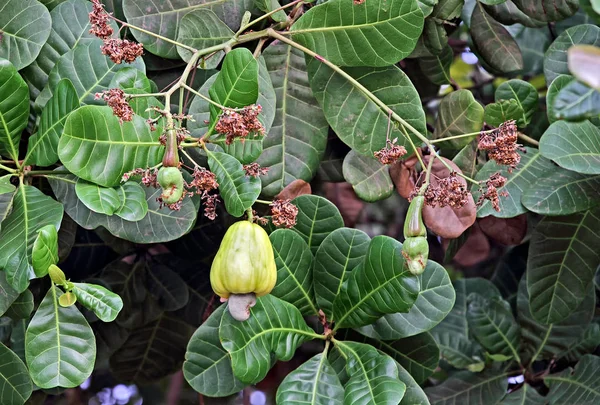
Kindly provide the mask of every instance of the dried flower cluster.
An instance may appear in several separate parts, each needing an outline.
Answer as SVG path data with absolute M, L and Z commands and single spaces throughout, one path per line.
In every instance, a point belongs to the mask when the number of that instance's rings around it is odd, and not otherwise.
M 136 58 L 142 56 L 144 50 L 142 44 L 127 40 L 113 38 L 109 38 L 104 40 L 101 50 L 102 54 L 107 55 L 116 64 L 121 64 L 122 62 L 129 63 L 133 63 Z
M 158 169 L 148 169 L 138 168 L 126 173 L 122 177 L 121 181 L 124 182 L 128 181 L 131 177 L 136 176 L 142 176 L 141 181 L 144 186 L 158 188 L 159 186 L 157 181 L 157 177 Z
M 225 109 L 221 115 L 215 127 L 215 129 L 218 133 L 226 135 L 226 144 L 231 144 L 235 138 L 241 138 L 242 143 L 250 134 L 256 136 L 265 134 L 265 129 L 258 119 L 258 116 L 262 110 L 261 105 L 250 105 L 239 111 L 236 111 L 232 109 Z
M 113 34 L 113 30 L 109 23 L 109 16 L 106 12 L 100 0 L 92 0 L 93 11 L 89 13 L 89 18 L 91 26 L 90 33 L 100 38 L 105 39 L 109 38 Z
M 114 115 L 118 117 L 121 124 L 125 121 L 132 121 L 134 114 L 134 112 L 127 100 L 123 91 L 123 90 L 114 88 L 100 93 L 95 93 L 95 99 L 104 99 L 109 107 L 111 107 Z
M 499 196 L 508 197 L 508 192 L 504 190 L 498 193 L 498 189 L 504 186 L 507 180 L 507 179 L 500 174 L 500 172 L 495 172 L 497 173 L 492 174 L 488 180 L 486 180 L 486 190 L 481 189 L 481 195 L 477 201 L 477 205 L 480 206 L 485 200 L 489 200 L 496 211 L 500 212 L 499 200 Z
M 448 206 L 457 209 L 463 207 L 468 201 L 469 192 L 466 186 L 458 177 L 457 172 L 452 172 L 448 177 L 438 180 L 437 187 L 430 183 L 425 191 L 425 204 L 434 207 L 439 206 L 440 208 Z M 417 187 L 411 194 L 409 200 L 412 200 L 418 193 L 420 187 Z
M 259 216 L 256 211 L 257 210 L 252 210 L 253 217 L 253 221 L 263 226 L 265 226 L 267 225 L 269 221 L 267 218 Z
M 478 148 L 488 152 L 489 157 L 501 165 L 505 165 L 509 166 L 509 174 L 517 166 L 520 161 L 521 157 L 517 151 L 521 149 L 521 145 L 517 144 L 518 136 L 516 122 L 512 120 L 501 124 L 499 128 L 493 132 L 482 134 L 478 144 Z
M 204 215 L 211 220 L 215 219 L 217 215 L 216 210 L 217 204 L 220 200 L 218 194 L 210 194 L 210 192 L 218 188 L 219 186 L 214 173 L 207 169 L 202 167 L 195 167 L 194 171 L 192 174 L 193 179 L 190 183 L 186 185 L 189 191 L 190 195 L 196 194 L 201 196 L 201 198 L 204 208 Z
M 397 138 L 392 141 L 387 140 L 386 147 L 378 151 L 374 152 L 374 156 L 381 164 L 388 165 L 392 165 L 403 156 L 407 153 L 406 147 L 396 144 Z
M 250 164 L 242 166 L 245 172 L 246 172 L 246 176 L 253 177 L 258 177 L 262 175 L 266 175 L 268 173 L 269 169 L 270 168 L 265 168 L 260 166 L 258 163 L 255 162 Z
M 288 198 L 284 200 L 275 200 L 270 204 L 272 216 L 271 220 L 275 226 L 289 228 L 293 227 L 296 223 L 296 217 L 298 213 L 298 209 L 295 205 L 294 206 Z

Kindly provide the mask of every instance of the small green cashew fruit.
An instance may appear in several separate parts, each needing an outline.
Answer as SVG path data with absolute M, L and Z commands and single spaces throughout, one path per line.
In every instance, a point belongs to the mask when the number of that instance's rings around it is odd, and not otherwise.
M 428 240 L 424 237 L 420 236 L 418 237 L 410 237 L 405 240 L 402 247 L 402 253 L 405 259 L 406 264 L 410 272 L 414 275 L 422 274 L 426 267 L 428 258 L 429 249 Z
M 407 212 L 405 221 L 404 226 L 404 235 L 405 239 L 407 238 L 421 236 L 426 236 L 426 229 L 422 219 L 422 210 L 425 200 L 424 196 L 415 196 L 412 200 L 410 204 Z
M 243 321 L 250 317 L 250 307 L 254 306 L 256 298 L 270 293 L 276 284 L 277 278 L 277 272 L 272 245 L 267 233 L 263 228 L 248 221 L 239 221 L 231 226 L 226 233 L 211 266 L 210 279 L 214 292 L 224 300 L 228 300 L 228 310 L 236 320 Z
M 168 204 L 173 204 L 177 202 L 181 199 L 184 190 L 183 183 L 184 183 L 183 176 L 179 169 L 175 167 L 161 167 L 157 175 L 157 181 L 163 190 L 161 196 L 163 203 Z

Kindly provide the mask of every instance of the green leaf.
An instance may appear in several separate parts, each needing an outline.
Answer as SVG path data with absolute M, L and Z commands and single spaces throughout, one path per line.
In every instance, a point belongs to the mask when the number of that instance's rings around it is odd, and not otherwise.
M 576 120 L 597 117 L 600 113 L 600 92 L 578 81 L 573 80 L 569 83 L 559 92 L 554 101 L 554 105 L 553 112 L 558 119 Z
M 418 296 L 420 287 L 418 278 L 409 272 L 402 255 L 402 243 L 386 236 L 377 236 L 371 240 L 364 262 L 352 271 L 346 284 L 344 284 L 334 302 L 333 311 L 333 316 L 336 321 L 336 328 L 343 327 L 356 327 L 370 324 L 385 314 L 397 312 L 408 312 L 413 305 Z M 394 296 L 392 303 L 387 297 Z
M 479 206 L 477 214 L 479 218 L 491 215 L 501 218 L 511 218 L 528 211 L 521 203 L 521 196 L 525 193 L 542 177 L 555 170 L 554 164 L 539 153 L 537 149 L 526 147 L 524 152 L 520 152 L 521 158 L 520 162 L 514 170 L 509 174 L 507 166 L 500 166 L 494 161 L 489 161 L 477 172 L 475 179 L 479 181 L 486 180 L 493 174 L 498 172 L 507 179 L 505 185 L 498 191 L 507 191 L 508 197 L 499 196 L 499 203 L 500 211 L 496 211 L 487 199 Z M 481 194 L 479 187 L 474 186 L 471 191 L 476 202 Z
M 567 55 L 567 51 L 571 46 L 579 44 L 586 44 L 600 46 L 600 28 L 594 25 L 588 24 L 580 24 L 572 27 L 562 32 L 550 46 L 545 54 L 544 65 L 544 73 L 546 77 L 546 83 L 549 84 L 561 74 L 569 74 Z M 533 2 L 538 0 L 529 0 Z M 574 3 L 577 4 L 576 0 Z
M 146 276 L 147 281 L 146 285 L 150 294 L 155 297 L 160 307 L 166 311 L 174 311 L 182 308 L 189 302 L 189 290 L 187 285 L 183 279 L 179 276 L 174 271 L 163 265 L 152 265 L 147 269 Z
M 330 232 L 342 227 L 344 224 L 341 214 L 335 205 L 328 200 L 322 197 L 314 195 L 302 195 L 291 201 L 298 209 L 298 214 L 296 220 L 296 225 L 291 229 L 297 232 L 308 244 L 313 254 L 316 254 L 318 248 Z
M 29 65 L 35 60 L 48 37 L 50 33 L 51 17 L 47 9 L 39 2 L 34 0 L 24 3 L 18 0 L 5 0 L 0 10 L 0 33 L 2 33 L 2 39 L 0 42 L 0 58 L 7 59 L 19 70 Z
M 173 40 L 177 40 L 182 18 L 188 13 L 199 10 L 210 10 L 233 30 L 238 30 L 244 11 L 251 8 L 253 0 L 228 0 L 217 2 L 205 0 L 196 0 L 192 2 L 188 0 L 172 0 L 167 3 L 150 3 L 146 0 L 123 0 L 123 11 L 128 23 L 139 27 L 143 27 L 147 30 Z M 164 58 L 177 59 L 179 56 L 175 45 L 145 33 L 135 30 L 131 31 L 137 41 L 142 43 L 147 51 Z
M 572 122 L 558 121 L 552 124 L 545 132 L 540 141 L 540 153 L 545 157 L 552 160 L 557 164 L 563 168 L 584 174 L 600 174 L 600 129 L 587 120 L 582 122 Z
M 574 400 L 582 404 L 591 404 L 600 401 L 600 357 L 589 354 L 582 357 L 574 369 L 570 367 L 557 374 L 552 374 L 544 377 L 544 381 L 550 388 L 548 395 L 551 405 L 562 405 L 573 404 Z
M 534 76 L 543 73 L 544 54 L 552 41 L 549 31 L 531 28 L 515 24 L 507 28 L 517 43 L 521 51 L 524 65 L 521 74 L 533 77 Z M 534 22 L 530 25 L 546 26 L 546 23 Z
M 370 325 L 357 329 L 360 333 L 373 338 L 384 340 L 398 339 L 419 334 L 429 330 L 442 321 L 450 312 L 454 305 L 456 297 L 455 290 L 445 269 L 429 259 L 425 271 L 418 276 L 421 288 L 418 296 L 412 308 L 406 313 L 395 313 L 385 315 Z
M 518 101 L 514 99 L 509 100 L 504 100 L 486 105 L 485 109 L 484 118 L 487 124 L 493 127 L 498 127 L 503 123 L 509 120 L 517 120 L 519 126 L 526 126 L 522 119 L 524 112 Z
M 509 303 L 500 297 L 494 297 L 488 300 L 478 293 L 474 293 L 468 296 L 468 307 L 467 316 L 470 329 L 475 337 L 488 352 L 492 354 L 500 354 L 514 358 L 518 362 L 520 362 L 519 352 L 520 346 L 520 328 L 516 323 Z
M 274 355 L 277 360 L 286 361 L 290 360 L 299 346 L 316 335 L 305 323 L 300 312 L 291 304 L 270 295 L 266 295 L 257 299 L 256 305 L 250 309 L 251 314 L 249 319 L 242 322 L 234 320 L 227 310 L 223 315 L 219 330 L 219 337 L 223 347 L 231 356 L 233 372 L 240 381 L 249 384 L 253 384 L 263 380 L 272 364 L 270 356 Z
M 560 359 L 564 359 L 571 363 L 576 363 L 583 355 L 594 352 L 600 343 L 600 325 L 596 323 L 589 324 L 580 340 L 558 356 Z
M 431 15 L 433 17 L 442 20 L 451 20 L 460 16 L 461 15 L 461 11 L 464 5 L 464 0 L 438 0 Z
M 69 114 L 80 106 L 76 90 L 72 83 L 69 79 L 62 79 L 58 84 L 53 95 L 42 111 L 39 126 L 37 132 L 29 138 L 27 155 L 24 160 L 24 164 L 33 164 L 39 166 L 49 166 L 55 164 L 58 160 L 58 146 L 60 137 L 63 132 L 65 122 Z
M 17 190 L 14 197 L 12 211 L 3 222 L 3 226 L 0 235 L 0 267 L 7 273 L 7 280 L 12 287 L 19 292 L 23 292 L 29 284 L 29 278 L 35 278 L 32 265 L 32 252 L 38 232 L 46 225 L 51 225 L 58 229 L 62 220 L 63 212 L 62 205 L 32 186 L 22 185 Z
M 263 54 L 265 63 L 276 93 L 276 110 L 273 125 L 263 144 L 264 150 L 257 162 L 264 167 L 269 167 L 269 172 L 261 177 L 263 184 L 263 193 L 268 196 L 274 196 L 290 183 L 298 178 L 309 182 L 315 175 L 326 146 L 328 125 L 323 113 L 311 92 L 306 90 L 309 84 L 304 53 L 288 45 L 280 43 L 268 46 Z
M 271 233 L 269 237 L 271 241 L 277 267 L 277 282 L 275 287 L 271 292 L 272 295 L 288 302 L 298 308 L 303 315 L 318 315 L 318 310 L 315 304 L 314 291 L 312 286 L 313 278 L 313 256 L 308 245 L 298 233 L 288 229 L 279 229 Z
M 521 11 L 530 17 L 545 22 L 559 21 L 571 16 L 577 12 L 579 4 L 578 0 L 512 0 Z
M 58 300 L 63 294 L 58 287 L 52 286 L 38 308 L 27 329 L 25 346 L 27 363 L 32 380 L 39 388 L 46 388 L 63 387 L 68 388 L 77 386 L 84 382 L 91 374 L 93 370 L 96 356 L 96 347 L 94 334 L 85 318 L 75 306 L 65 307 L 58 306 Z
M 209 167 L 216 177 L 219 187 L 220 194 L 224 201 L 228 213 L 236 217 L 241 217 L 247 209 L 251 207 L 259 196 L 261 189 L 261 182 L 259 178 L 247 176 L 240 162 L 233 157 L 225 153 L 219 152 L 212 152 L 207 150 Z
M 64 78 L 70 79 L 75 87 L 80 103 L 102 105 L 106 104 L 103 100 L 95 99 L 95 94 L 107 90 L 115 74 L 122 69 L 128 69 L 133 67 L 145 73 L 145 65 L 141 57 L 131 64 L 116 64 L 100 52 L 99 48 L 102 44 L 102 40 L 96 38 L 78 44 L 60 58 L 50 72 L 47 84 L 36 99 L 36 105 L 44 107 L 52 95 L 60 80 Z
M 6 272 L 0 272 L 0 316 L 4 315 L 14 302 L 19 296 L 19 293 L 13 289 L 6 279 Z
M 64 131 L 59 143 L 58 152 L 61 161 L 69 171 L 83 179 L 105 187 L 117 186 L 121 182 L 123 174 L 138 168 L 146 168 L 154 166 L 160 162 L 164 151 L 161 145 L 155 139 L 155 134 L 151 132 L 144 119 L 138 116 L 134 116 L 133 121 L 120 123 L 110 107 L 84 106 L 70 114 L 66 121 Z
M 107 215 L 113 215 L 120 207 L 122 203 L 115 188 L 107 187 L 103 187 L 93 183 L 91 183 L 80 178 L 77 182 L 75 187 L 76 195 L 85 206 L 94 212 Z
M 530 308 L 535 319 L 544 324 L 561 322 L 570 316 L 584 300 L 586 293 L 592 284 L 596 269 L 600 264 L 600 254 L 596 248 L 600 243 L 600 210 L 597 209 L 564 217 L 546 217 L 535 227 L 530 244 L 527 267 L 527 285 L 529 296 Z
M 537 111 L 539 98 L 537 89 L 531 83 L 518 79 L 512 79 L 503 83 L 496 89 L 495 96 L 495 101 L 498 102 L 502 100 L 509 100 L 513 99 L 517 101 L 518 105 L 522 108 L 523 112 L 522 119 L 519 120 L 525 125 L 529 123 L 535 111 Z
M 492 6 L 486 5 L 484 8 L 495 20 L 507 26 L 515 24 L 521 24 L 526 27 L 537 28 L 546 25 L 546 23 L 531 17 L 524 13 L 516 6 L 512 0 L 507 0 L 501 3 Z
M 462 89 L 453 92 L 444 97 L 441 102 L 439 107 L 438 114 L 435 124 L 434 139 L 439 139 L 480 131 L 483 125 L 484 117 L 484 108 L 475 99 L 472 93 L 467 90 Z M 444 142 L 449 144 L 454 149 L 460 149 L 477 137 L 476 133 L 473 137 L 466 137 Z
M 120 199 L 121 205 L 114 213 L 116 215 L 127 221 L 134 222 L 142 220 L 146 215 L 149 209 L 144 188 L 140 184 L 129 181 L 120 185 L 116 190 Z
M 165 242 L 179 238 L 191 230 L 195 222 L 200 202 L 198 196 L 184 199 L 180 211 L 175 211 L 165 208 L 161 208 L 157 200 L 161 193 L 161 189 L 155 189 L 151 187 L 142 187 L 145 194 L 145 203 L 148 207 L 147 215 L 140 220 L 135 222 L 125 220 L 117 215 L 109 216 L 93 212 L 83 205 L 76 195 L 75 188 L 77 177 L 70 175 L 48 175 L 49 182 L 57 199 L 64 204 L 66 213 L 78 224 L 86 229 L 95 229 L 100 226 L 104 227 L 115 236 L 136 243 L 158 243 Z
M 183 370 L 185 378 L 192 388 L 203 395 L 214 397 L 223 397 L 236 393 L 243 389 L 245 385 L 234 376 L 231 365 L 231 361 L 228 352 L 224 350 L 219 340 L 219 326 L 226 306 L 222 305 L 214 311 L 208 319 L 197 329 L 188 343 Z
M 397 363 L 399 378 L 406 386 L 406 391 L 399 405 L 429 405 L 429 401 L 425 393 L 421 387 L 416 382 L 409 372 L 404 369 L 399 363 Z
M 440 55 L 442 51 L 448 44 L 448 36 L 443 25 L 439 20 L 433 19 L 426 19 L 423 32 L 421 37 L 426 48 L 432 55 Z
M 0 395 L 0 400 L 3 405 L 23 405 L 31 395 L 32 391 L 32 385 L 27 368 L 21 359 L 11 350 L 0 342 L 0 384 L 2 388 Z
M 145 73 L 138 69 L 133 67 L 127 67 L 129 68 L 124 68 L 115 73 L 108 87 L 111 89 L 114 88 L 119 88 L 125 90 L 126 93 L 133 92 L 132 90 L 138 90 L 144 93 L 152 93 L 152 85 Z
M 389 116 L 370 99 L 357 86 L 316 59 L 311 59 L 308 63 L 308 71 L 312 90 L 330 125 L 342 141 L 360 154 L 371 156 L 386 145 Z M 346 68 L 344 71 L 378 98 L 423 135 L 427 133 L 424 113 L 419 95 L 407 75 L 395 65 L 382 68 Z M 411 147 L 402 130 L 393 125 L 389 136 L 390 140 L 398 138 L 398 145 L 406 146 L 407 150 Z
M 508 385 L 507 374 L 490 371 L 475 374 L 468 371 L 462 371 L 453 375 L 441 384 L 433 387 L 426 388 L 425 391 L 429 398 L 431 405 L 447 405 L 454 404 L 469 405 L 496 404 L 502 399 L 506 392 Z
M 374 202 L 388 198 L 392 194 L 394 187 L 389 172 L 389 166 L 382 164 L 373 157 L 358 154 L 352 149 L 345 157 L 343 167 L 343 173 L 344 177 L 352 186 L 358 197 L 367 202 Z
M 342 405 L 342 398 L 344 394 L 344 389 L 341 384 L 335 371 L 329 362 L 325 353 L 319 353 L 307 361 L 295 370 L 288 374 L 278 387 L 276 401 L 280 404 L 301 405 L 305 404 L 316 405 Z
M 311 9 L 294 24 L 291 31 L 293 40 L 317 53 L 337 65 L 344 66 L 389 66 L 408 56 L 412 51 L 421 33 L 424 21 L 423 14 L 415 1 L 392 0 L 388 4 L 380 0 L 364 2 L 359 5 L 354 4 L 352 0 L 332 0 Z
M 418 58 L 419 66 L 424 75 L 433 83 L 438 85 L 449 84 L 452 82 L 450 74 L 450 67 L 454 59 L 454 54 L 452 48 L 446 44 L 443 48 L 440 54 L 429 57 Z
M 77 297 L 77 301 L 82 305 L 95 313 L 98 318 L 104 322 L 111 322 L 116 319 L 117 316 L 123 307 L 123 301 L 119 296 L 102 286 L 88 283 L 73 283 L 72 293 Z
M 361 264 L 366 255 L 370 241 L 370 237 L 362 231 L 343 227 L 336 229 L 327 236 L 317 250 L 314 262 L 314 285 L 317 305 L 325 314 L 328 321 L 333 321 L 333 304 L 335 299 L 340 293 L 343 282 L 347 280 L 351 271 Z
M 32 312 L 34 308 L 34 300 L 33 295 L 30 290 L 27 289 L 17 297 L 17 298 L 11 305 L 4 315 L 9 317 L 14 320 L 26 319 L 28 322 Z M 23 331 L 23 345 L 24 343 L 24 329 Z M 24 356 L 21 358 L 24 359 Z
M 561 90 L 569 85 L 574 80 L 573 76 L 565 74 L 560 74 L 555 78 L 549 86 L 546 97 L 547 111 L 547 116 L 550 123 L 557 121 L 557 113 L 555 109 L 554 104 Z
M 518 389 L 513 391 L 505 396 L 502 401 L 498 405 L 547 405 L 546 398 L 541 396 L 536 390 L 529 385 L 530 384 L 525 383 Z
M 346 363 L 346 371 L 350 377 L 345 386 L 344 405 L 354 404 L 357 398 L 364 398 L 362 402 L 366 404 L 389 405 L 397 405 L 403 397 L 406 390 L 405 384 L 398 379 L 398 370 L 395 361 L 389 356 L 380 354 L 376 349 L 369 345 L 352 342 L 337 342 L 337 347 L 348 359 Z
M 496 21 L 484 10 L 483 5 L 478 2 L 471 17 L 470 31 L 474 47 L 480 54 L 485 62 L 495 69 L 503 73 L 507 73 L 519 71 L 523 68 L 523 58 L 521 52 L 517 43 L 504 26 Z
M 184 15 L 179 24 L 179 29 L 177 35 L 177 42 L 198 49 L 203 49 L 224 43 L 233 38 L 234 33 L 213 11 L 206 9 L 196 9 Z M 224 51 L 219 51 L 209 59 L 207 65 L 203 68 L 216 68 L 224 56 Z M 177 51 L 183 60 L 189 62 L 193 52 L 178 46 Z
M 529 210 L 539 214 L 552 215 L 566 215 L 587 210 L 594 207 L 599 204 L 600 190 L 600 175 L 589 176 L 570 171 L 560 168 L 556 168 L 548 173 L 547 171 L 545 176 L 537 179 L 530 187 L 523 192 L 521 199 L 521 203 Z
M 266 13 L 270 12 L 277 9 L 281 7 L 278 0 L 254 0 L 254 4 L 257 8 Z M 287 16 L 283 10 L 280 10 L 270 16 L 270 18 L 277 22 L 286 22 Z
M 37 236 L 33 245 L 32 254 L 32 264 L 35 276 L 39 278 L 48 274 L 48 269 L 50 265 L 57 264 L 59 260 L 58 251 L 58 234 L 55 225 L 50 224 L 39 229 Z
M 9 61 L 0 58 L 0 89 L 2 93 L 2 97 L 0 100 L 0 154 L 11 158 L 17 162 L 19 155 L 19 144 L 21 137 L 21 133 L 28 123 L 29 109 L 28 92 L 27 85 L 18 73 L 16 68 Z

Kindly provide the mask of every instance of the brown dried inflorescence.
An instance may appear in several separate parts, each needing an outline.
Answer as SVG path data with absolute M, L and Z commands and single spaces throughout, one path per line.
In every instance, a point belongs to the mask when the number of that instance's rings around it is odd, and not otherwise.
M 247 165 L 243 165 L 243 168 L 246 173 L 246 176 L 253 177 L 258 177 L 262 175 L 266 175 L 268 173 L 269 169 L 268 167 L 262 167 L 257 163 L 255 162 Z
M 194 189 L 193 193 L 200 195 L 204 195 L 213 190 L 217 189 L 219 186 L 214 173 L 207 169 L 202 167 L 195 167 L 195 168 L 192 174 L 193 179 L 188 185 L 188 190 Z
M 387 165 L 391 165 L 395 163 L 403 156 L 407 153 L 406 147 L 396 144 L 397 138 L 392 141 L 387 140 L 386 147 L 378 151 L 374 152 L 374 157 L 382 164 Z
M 505 165 L 509 166 L 509 174 L 517 166 L 520 161 L 521 157 L 518 151 L 523 147 L 517 143 L 518 137 L 517 127 L 515 121 L 511 120 L 504 123 L 496 130 L 490 133 L 482 134 L 478 144 L 478 148 L 488 152 L 488 157 L 501 165 Z
M 295 205 L 291 203 L 291 200 L 287 199 L 285 200 L 275 200 L 270 204 L 272 217 L 271 219 L 274 225 L 278 227 L 282 227 L 289 228 L 293 227 L 296 223 L 296 217 L 298 213 L 298 209 Z
M 231 109 L 225 109 L 221 115 L 215 127 L 216 132 L 226 135 L 226 144 L 231 144 L 235 138 L 240 138 L 242 142 L 251 134 L 255 136 L 264 135 L 265 129 L 258 119 L 258 116 L 262 110 L 261 105 L 250 105 L 238 111 Z
M 116 89 L 110 89 L 101 93 L 95 93 L 95 99 L 99 99 L 101 98 L 105 100 L 108 106 L 112 108 L 114 115 L 118 117 L 121 124 L 125 121 L 132 121 L 134 114 L 134 112 L 127 100 L 123 91 L 123 90 L 114 88 Z
M 128 63 L 133 63 L 137 57 L 142 56 L 144 50 L 142 44 L 127 40 L 112 38 L 108 38 L 103 41 L 101 48 L 102 54 L 107 55 L 114 63 L 119 64 L 123 62 Z
M 208 219 L 213 220 L 217 217 L 216 209 L 217 203 L 220 202 L 219 195 L 217 194 L 206 194 L 202 196 L 204 208 L 204 214 Z
M 437 186 L 429 184 L 424 193 L 425 200 L 425 204 L 432 207 L 443 207 L 460 208 L 469 202 L 469 192 L 464 183 L 460 181 L 456 172 L 451 172 L 449 176 L 437 181 Z M 411 194 L 409 200 L 412 200 L 418 193 L 420 187 L 416 187 Z
M 91 26 L 90 33 L 100 38 L 105 39 L 109 38 L 114 32 L 112 28 L 109 24 L 109 16 L 106 12 L 100 0 L 92 0 L 93 10 L 89 14 L 89 19 Z
M 477 206 L 481 206 L 485 200 L 489 200 L 496 211 L 500 212 L 499 199 L 500 196 L 506 197 L 508 196 L 508 192 L 504 190 L 499 192 L 498 189 L 504 186 L 507 180 L 507 179 L 500 174 L 500 172 L 495 172 L 497 173 L 492 174 L 488 180 L 486 180 L 486 186 L 484 191 L 483 187 L 480 191 L 482 193 L 477 202 Z
M 121 181 L 124 182 L 128 181 L 132 176 L 142 176 L 141 181 L 144 186 L 158 188 L 159 186 L 157 181 L 157 177 L 158 169 L 148 169 L 138 168 L 124 174 Z

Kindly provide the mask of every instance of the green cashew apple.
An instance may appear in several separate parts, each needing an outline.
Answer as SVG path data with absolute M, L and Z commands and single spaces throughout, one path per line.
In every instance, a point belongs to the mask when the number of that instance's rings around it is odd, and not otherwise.
M 215 293 L 224 300 L 228 300 L 228 310 L 234 318 L 241 321 L 248 319 L 250 315 L 249 308 L 255 304 L 256 298 L 270 293 L 276 284 L 277 278 L 277 271 L 272 244 L 265 230 L 258 225 L 247 221 L 239 221 L 231 226 L 227 231 L 212 264 L 210 275 L 211 285 Z
M 409 206 L 404 225 L 404 236 L 405 238 L 421 236 L 426 236 L 426 229 L 422 219 L 422 210 L 425 200 L 424 196 L 415 196 L 412 200 Z
M 405 259 L 405 262 L 410 272 L 414 275 L 422 274 L 426 267 L 429 253 L 429 245 L 426 237 L 418 236 L 420 237 L 410 237 L 405 240 L 402 247 L 402 253 Z
M 179 201 L 183 194 L 184 189 L 183 185 L 184 181 L 183 176 L 179 169 L 175 167 L 161 167 L 157 175 L 157 181 L 163 190 L 161 196 L 163 203 L 168 204 L 173 204 Z

